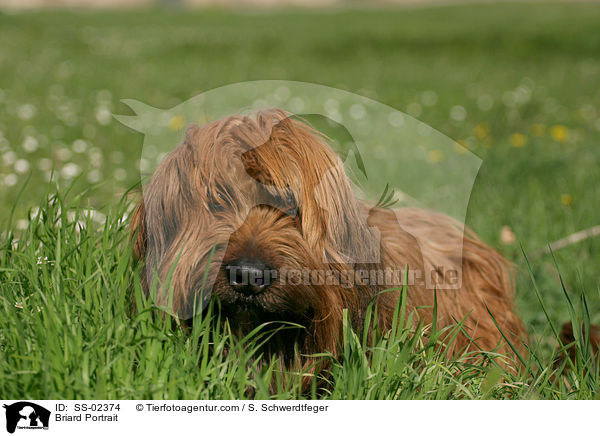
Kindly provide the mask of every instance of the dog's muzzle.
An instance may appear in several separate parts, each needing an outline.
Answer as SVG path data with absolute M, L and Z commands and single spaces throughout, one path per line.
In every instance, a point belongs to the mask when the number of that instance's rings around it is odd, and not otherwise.
M 235 260 L 229 263 L 225 268 L 230 286 L 236 291 L 245 295 L 251 295 L 258 294 L 266 290 L 277 277 L 277 271 L 260 259 L 243 257 Z

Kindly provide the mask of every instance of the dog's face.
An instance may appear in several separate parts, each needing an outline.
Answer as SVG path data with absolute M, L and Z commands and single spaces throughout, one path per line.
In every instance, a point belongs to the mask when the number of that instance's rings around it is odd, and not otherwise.
M 185 141 L 163 161 L 144 190 L 144 200 L 135 212 L 132 223 L 137 236 L 135 253 L 145 260 L 147 289 L 158 288 L 158 298 L 164 304 L 172 300 L 172 309 L 182 317 L 190 316 L 193 300 L 210 293 L 218 298 L 231 322 L 245 332 L 268 320 L 287 320 L 318 328 L 337 328 L 322 321 L 329 318 L 340 319 L 342 308 L 352 304 L 352 295 L 345 290 L 315 283 L 297 274 L 348 268 L 354 254 L 373 252 L 380 247 L 375 245 L 338 156 L 315 131 L 281 111 L 260 112 L 254 117 L 235 116 L 202 127 L 190 126 Z

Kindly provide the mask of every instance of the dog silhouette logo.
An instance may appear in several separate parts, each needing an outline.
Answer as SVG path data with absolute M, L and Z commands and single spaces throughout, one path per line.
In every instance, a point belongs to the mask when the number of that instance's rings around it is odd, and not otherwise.
M 453 217 L 453 226 L 462 232 L 473 186 L 482 161 L 463 143 L 456 142 L 423 122 L 373 99 L 343 90 L 304 82 L 265 80 L 230 84 L 201 93 L 171 108 L 159 109 L 131 99 L 122 100 L 136 115 L 113 115 L 124 125 L 144 134 L 144 144 L 139 162 L 144 206 L 137 209 L 146 252 L 145 280 L 150 295 L 161 308 L 183 319 L 190 319 L 207 305 L 226 258 L 227 248 L 250 214 L 265 205 L 282 211 L 300 223 L 310 215 L 317 231 L 308 243 L 316 247 L 316 239 L 332 243 L 318 246 L 320 253 L 313 253 L 325 270 L 331 269 L 326 264 L 380 265 L 379 227 L 371 225 L 373 209 L 389 209 L 390 220 L 397 222 L 398 231 L 412 240 L 420 253 L 431 248 L 430 236 L 418 224 L 423 221 L 403 219 L 396 210 L 414 208 L 430 210 Z M 456 238 L 442 258 L 435 258 L 436 265 L 427 263 L 417 272 L 429 290 L 455 290 L 461 287 L 461 264 L 451 259 L 462 259 L 463 239 Z M 307 131 L 302 142 L 294 139 L 290 144 L 304 147 L 295 157 L 308 159 L 294 171 L 284 171 L 278 180 L 285 192 L 275 192 L 273 181 L 261 173 L 264 157 L 272 155 L 271 166 L 294 167 L 294 153 L 278 144 L 287 128 L 294 134 Z M 203 225 L 186 227 L 176 213 L 191 211 L 184 185 L 189 182 L 182 167 L 177 176 L 158 177 L 157 170 L 167 174 L 180 163 L 198 174 L 198 189 L 190 191 L 207 201 L 197 202 L 206 213 L 189 219 Z M 237 269 L 229 268 L 229 280 L 244 286 L 244 275 Z M 151 200 L 163 188 L 169 204 Z M 174 218 L 168 224 L 169 234 L 160 234 L 166 214 Z M 198 239 L 200 245 L 213 247 L 199 250 L 190 239 L 202 233 L 206 236 Z M 174 158 L 182 151 L 193 153 L 182 160 Z M 366 206 L 362 209 L 348 207 L 352 201 Z M 222 217 L 234 212 L 234 219 L 222 221 Z M 195 283 L 189 286 L 175 286 L 187 280 Z M 291 275 L 279 273 L 279 282 Z M 192 267 L 176 268 L 187 261 Z M 325 247 L 336 247 L 335 255 Z M 220 209 L 216 216 L 210 205 Z
M 43 407 L 31 402 L 21 401 L 23 402 L 17 402 L 10 405 L 2 405 L 6 410 L 6 428 L 9 433 L 14 433 L 17 428 L 22 429 L 48 429 L 51 412 Z

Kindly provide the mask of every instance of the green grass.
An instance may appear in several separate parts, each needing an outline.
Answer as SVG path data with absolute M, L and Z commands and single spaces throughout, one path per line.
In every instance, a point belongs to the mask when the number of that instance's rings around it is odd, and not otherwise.
M 552 351 L 557 344 L 550 325 L 587 319 L 584 296 L 591 321 L 600 323 L 599 239 L 580 242 L 551 255 L 531 258 L 529 268 L 518 243 L 502 244 L 501 227 L 509 225 L 528 255 L 559 238 L 600 223 L 600 147 L 600 33 L 600 6 L 593 4 L 534 4 L 451 6 L 390 11 L 286 12 L 252 14 L 220 11 L 52 12 L 0 15 L 0 197 L 4 227 L 0 259 L 0 398 L 238 398 L 251 389 L 264 398 L 272 378 L 290 378 L 277 396 L 284 398 L 298 397 L 297 377 L 265 369 L 256 374 L 244 363 L 252 360 L 252 344 L 240 344 L 223 331 L 209 338 L 199 322 L 191 335 L 152 315 L 158 310 L 142 298 L 129 251 L 123 214 L 130 207 L 131 197 L 122 195 L 140 179 L 136 165 L 143 138 L 106 115 L 131 112 L 118 100 L 130 97 L 160 108 L 172 107 L 205 90 L 233 82 L 263 79 L 299 80 L 348 89 L 410 113 L 450 137 L 462 141 L 484 160 L 469 203 L 467 224 L 517 264 L 517 306 L 533 339 L 529 370 L 520 375 L 506 374 L 492 365 L 487 368 L 446 361 L 404 328 L 370 346 L 348 334 L 342 363 L 334 361 L 326 398 L 597 398 L 599 373 L 585 362 L 585 344 L 580 340 L 578 361 L 565 377 L 552 378 Z M 88 225 L 76 231 L 76 216 L 89 208 L 102 212 L 90 215 Z M 235 348 L 237 353 L 207 353 L 208 341 L 215 347 Z M 467 117 L 450 117 L 455 105 L 464 108 Z M 46 183 L 53 167 L 56 185 Z
M 254 398 L 312 398 L 349 399 L 596 398 L 600 380 L 599 367 L 589 358 L 585 337 L 578 338 L 576 362 L 565 362 L 566 369 L 561 377 L 552 365 L 555 355 L 536 346 L 519 373 L 506 372 L 499 363 L 506 359 L 489 352 L 483 365 L 474 365 L 463 359 L 449 360 L 433 345 L 442 332 L 425 325 L 414 329 L 401 299 L 391 332 L 381 332 L 375 327 L 371 342 L 362 332 L 353 332 L 345 322 L 342 352 L 338 358 L 325 354 L 321 356 L 331 367 L 314 385 L 313 391 L 302 393 L 300 374 L 281 372 L 276 361 L 260 368 L 251 363 L 260 356 L 256 345 L 268 338 L 269 332 L 263 328 L 246 338 L 236 339 L 216 320 L 218 309 L 211 305 L 205 316 L 199 316 L 191 329 L 178 327 L 177 320 L 168 317 L 149 300 L 144 297 L 132 258 L 123 216 L 126 205 L 124 201 L 109 211 L 104 225 L 98 225 L 82 214 L 69 217 L 69 211 L 81 211 L 81 196 L 68 201 L 59 196 L 53 196 L 41 206 L 21 240 L 10 238 L 2 245 L 0 317 L 2 321 L 0 372 L 3 382 L 0 386 L 0 398 L 86 398 L 221 399 L 244 398 L 252 394 Z M 575 304 L 566 319 L 589 321 L 589 316 Z M 456 332 L 460 325 L 447 329 Z

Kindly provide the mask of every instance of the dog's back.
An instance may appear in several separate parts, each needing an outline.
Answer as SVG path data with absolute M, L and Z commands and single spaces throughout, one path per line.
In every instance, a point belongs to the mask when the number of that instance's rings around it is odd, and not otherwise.
M 381 235 L 385 266 L 392 268 L 407 268 L 420 271 L 415 277 L 423 277 L 422 283 L 414 283 L 408 287 L 407 302 L 410 308 L 417 310 L 424 323 L 432 323 L 434 298 L 437 298 L 437 323 L 441 326 L 454 324 L 464 319 L 463 332 L 454 340 L 451 350 L 492 351 L 499 345 L 498 351 L 512 353 L 506 342 L 506 338 L 521 352 L 527 339 L 526 331 L 514 308 L 514 294 L 510 264 L 497 252 L 485 244 L 470 230 L 461 228 L 460 224 L 448 216 L 427 210 L 414 208 L 403 208 L 392 210 L 364 208 L 369 215 L 369 225 L 378 228 Z M 425 282 L 433 277 L 440 280 L 440 286 Z M 450 286 L 442 280 L 454 280 L 455 286 Z

